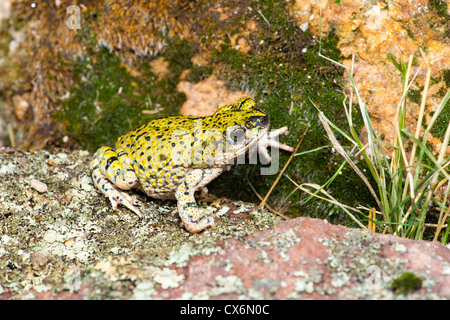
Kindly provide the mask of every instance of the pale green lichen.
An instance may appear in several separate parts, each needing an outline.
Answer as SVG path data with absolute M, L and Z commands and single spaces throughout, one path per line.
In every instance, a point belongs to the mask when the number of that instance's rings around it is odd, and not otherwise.
M 332 278 L 331 285 L 341 290 L 340 294 L 342 298 L 351 299 L 359 299 L 367 297 L 376 298 L 395 298 L 391 289 L 391 281 L 402 274 L 403 266 L 410 262 L 406 259 L 394 258 L 385 258 L 381 257 L 379 252 L 382 247 L 386 245 L 383 241 L 377 240 L 367 231 L 359 230 L 352 230 L 346 233 L 342 241 L 338 241 L 332 238 L 323 238 L 319 241 L 326 247 L 329 254 L 328 258 L 324 262 L 331 273 Z M 420 276 L 423 279 L 422 288 L 431 288 L 433 284 L 427 275 L 428 270 L 423 270 Z M 397 242 L 392 242 L 392 248 L 401 254 L 407 252 L 406 246 Z M 430 294 L 421 296 L 423 297 L 433 299 L 434 295 Z M 349 284 L 353 284 L 352 289 L 346 289 Z M 355 282 L 361 285 L 355 286 Z
M 442 262 L 442 271 L 443 269 L 442 274 L 445 275 L 450 275 L 450 263 L 446 262 Z
M 163 269 L 156 268 L 152 273 L 154 281 L 159 284 L 161 285 L 162 289 L 175 288 L 179 287 L 179 285 L 183 282 L 185 278 L 184 275 L 180 275 L 174 270 L 167 268 L 161 268 Z
M 295 244 L 300 242 L 301 240 L 293 230 L 289 230 L 284 233 L 280 234 L 278 237 L 271 239 L 271 243 L 280 250 L 280 254 L 281 258 L 285 259 L 287 256 L 288 249 L 294 246 Z
M 282 281 L 279 279 L 269 279 L 265 278 L 263 279 L 253 279 L 252 281 L 255 290 L 259 290 L 264 289 L 268 290 L 268 292 L 274 294 L 282 284 Z
M 124 208 L 119 207 L 116 213 L 112 211 L 106 199 L 94 190 L 89 174 L 90 158 L 85 151 L 61 152 L 55 155 L 42 150 L 34 153 L 14 151 L 0 153 L 0 164 L 9 168 L 0 175 L 0 214 L 2 221 L 2 234 L 0 240 L 0 280 L 3 292 L 11 292 L 13 296 L 22 298 L 28 290 L 45 282 L 45 286 L 38 287 L 41 291 L 50 286 L 55 294 L 64 291 L 76 293 L 78 288 L 96 283 L 85 298 L 89 299 L 139 296 L 145 293 L 133 288 L 143 281 L 151 281 L 156 288 L 173 286 L 181 283 L 181 277 L 163 267 L 186 266 L 191 258 L 198 255 L 207 256 L 221 249 L 216 242 L 232 237 L 243 236 L 278 225 L 282 219 L 264 210 L 257 210 L 258 214 L 249 215 L 256 207 L 252 204 L 240 204 L 240 215 L 247 215 L 246 219 L 230 219 L 231 209 L 222 210 L 222 216 L 216 216 L 217 209 L 205 205 L 200 208 L 217 219 L 217 228 L 200 234 L 192 235 L 181 227 L 175 202 L 152 200 L 137 192 L 133 193 L 141 204 L 145 219 L 139 220 Z M 42 194 L 33 189 L 24 178 L 31 175 L 48 185 L 48 191 Z M 48 253 L 48 262 L 32 270 L 31 256 L 35 252 Z M 122 282 L 121 290 L 117 291 L 112 283 L 128 278 L 134 282 Z M 142 270 L 142 278 L 136 279 L 136 270 Z M 228 261 L 227 270 L 231 270 L 234 266 Z M 50 237 L 46 234 L 49 230 L 53 233 Z M 76 276 L 73 270 L 78 270 Z
M 232 275 L 223 277 L 225 276 L 218 275 L 215 279 L 216 283 L 212 284 L 212 288 L 208 292 L 210 296 L 219 296 L 219 295 L 232 293 L 235 294 L 241 294 L 246 291 L 245 287 L 243 283 L 239 277 Z
M 393 249 L 398 252 L 402 253 L 406 253 L 407 251 L 407 250 L 406 246 L 398 242 L 394 242 L 392 246 Z
M 152 295 L 154 292 L 155 283 L 152 281 L 145 280 L 140 282 L 139 282 L 134 289 L 131 298 L 133 300 L 146 300 L 151 299 Z

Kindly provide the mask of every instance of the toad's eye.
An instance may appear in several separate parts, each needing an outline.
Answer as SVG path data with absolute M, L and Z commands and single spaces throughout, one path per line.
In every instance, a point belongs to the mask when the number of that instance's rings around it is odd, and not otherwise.
M 250 117 L 246 123 L 245 126 L 250 129 L 250 128 L 257 127 L 263 128 L 268 127 L 270 122 L 269 117 L 268 115 L 262 116 L 264 117 L 258 116 Z
M 269 116 L 267 115 L 259 120 L 261 121 L 259 122 L 261 127 L 266 127 L 269 123 Z
M 231 131 L 229 136 L 232 143 L 236 144 L 242 141 L 245 136 L 245 130 L 241 127 L 240 127 Z

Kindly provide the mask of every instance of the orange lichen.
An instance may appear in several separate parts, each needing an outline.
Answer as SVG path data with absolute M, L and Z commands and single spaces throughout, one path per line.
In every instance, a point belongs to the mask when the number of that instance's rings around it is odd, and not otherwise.
M 239 33 L 235 34 L 230 37 L 231 44 L 233 45 L 235 49 L 245 54 L 249 53 L 250 47 L 247 38 L 250 33 L 256 29 L 256 23 L 252 20 L 250 20 L 246 22 L 246 29 L 243 30 Z
M 156 59 L 151 61 L 150 64 L 152 72 L 156 75 L 158 81 L 160 81 L 169 71 L 169 63 L 163 58 L 158 58 Z
M 291 11 L 300 26 L 310 29 L 313 33 L 318 34 L 322 31 L 322 37 L 332 30 L 339 36 L 338 47 L 345 59 L 343 63 L 350 67 L 352 55 L 356 54 L 353 68 L 355 81 L 362 98 L 366 103 L 375 125 L 376 130 L 389 141 L 394 137 L 393 122 L 402 92 L 401 76 L 399 72 L 387 58 L 388 54 L 392 54 L 397 61 L 407 61 L 410 55 L 415 55 L 417 63 L 412 67 L 412 76 L 422 67 L 412 88 L 416 90 L 424 85 L 426 65 L 418 49 L 423 48 L 434 76 L 440 77 L 442 70 L 450 69 L 450 42 L 445 33 L 450 24 L 434 11 L 430 9 L 426 0 L 397 0 L 387 3 L 374 1 L 352 0 L 343 0 L 338 4 L 330 0 L 314 0 L 302 1 L 298 0 L 291 7 Z M 407 126 L 411 128 L 415 126 L 418 108 L 416 103 L 408 102 Z M 429 111 L 436 111 L 437 104 L 433 103 L 433 91 L 430 90 L 430 98 L 427 106 Z
M 187 100 L 183 105 L 180 111 L 181 115 L 207 116 L 212 114 L 221 106 L 231 104 L 241 96 L 252 96 L 250 93 L 239 90 L 233 91 L 229 90 L 224 82 L 216 78 L 216 76 L 212 75 L 204 80 L 194 84 L 186 81 L 180 81 L 177 87 L 178 90 L 183 92 L 187 95 Z
M 116 51 L 125 60 L 133 61 L 138 56 L 155 56 L 164 46 L 166 36 L 170 37 L 175 35 L 179 30 L 179 25 L 176 20 L 175 16 L 169 14 L 171 8 L 176 5 L 178 1 L 155 0 L 139 1 L 107 0 L 102 9 L 98 11 L 98 19 L 91 22 L 92 31 L 96 34 L 96 39 L 98 43 L 109 48 L 110 51 Z

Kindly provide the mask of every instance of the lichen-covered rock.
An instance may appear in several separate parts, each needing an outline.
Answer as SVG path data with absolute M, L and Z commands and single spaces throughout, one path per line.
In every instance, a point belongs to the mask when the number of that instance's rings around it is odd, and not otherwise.
M 26 152 L 0 147 L 0 292 L 3 298 L 24 298 L 31 289 L 40 297 L 42 292 L 48 298 L 48 290 L 57 293 L 66 290 L 73 292 L 75 297 L 80 292 L 87 292 L 81 286 L 90 281 L 101 283 L 130 279 L 134 281 L 150 281 L 165 288 L 173 288 L 183 282 L 185 276 L 168 268 L 185 266 L 193 257 L 201 254 L 207 255 L 220 249 L 216 242 L 232 237 L 240 237 L 275 226 L 281 222 L 280 218 L 260 209 L 254 204 L 224 200 L 220 208 L 203 204 L 198 207 L 205 216 L 214 216 L 218 224 L 215 229 L 193 236 L 182 227 L 174 201 L 153 200 L 138 192 L 133 193 L 139 197 L 144 218 L 140 220 L 125 209 L 114 213 L 104 197 L 95 190 L 90 174 L 89 163 L 93 155 L 85 151 L 68 152 L 64 149 L 52 154 L 46 151 Z M 118 295 L 127 299 L 135 286 L 131 284 L 121 293 L 102 292 L 103 297 Z M 47 185 L 47 192 L 41 193 L 29 183 L 33 178 Z M 88 275 L 85 280 L 80 275 Z
M 155 296 L 167 295 L 171 298 L 184 297 L 197 298 L 206 297 L 210 298 L 299 299 L 359 299 L 450 298 L 450 250 L 441 244 L 403 239 L 394 236 L 374 234 L 366 231 L 331 225 L 322 220 L 307 218 L 299 218 L 286 221 L 274 229 L 258 232 L 244 238 L 226 240 L 220 245 L 222 249 L 209 256 L 199 256 L 190 261 L 185 272 L 186 278 L 179 290 L 170 292 L 156 291 Z M 422 280 L 422 285 L 410 291 L 406 290 L 401 294 L 392 289 L 392 283 L 406 272 L 411 273 Z
M 85 151 L 51 153 L 44 151 L 32 153 L 0 148 L 0 299 L 172 299 L 176 298 L 193 299 L 239 298 L 254 299 L 357 299 L 450 298 L 450 249 L 437 242 L 416 241 L 333 225 L 319 219 L 299 218 L 282 222 L 280 218 L 249 203 L 226 201 L 219 208 L 203 205 L 199 208 L 207 215 L 214 215 L 218 222 L 216 229 L 193 235 L 181 228 L 178 216 L 173 213 L 175 203 L 154 200 L 138 195 L 144 206 L 144 219 L 140 220 L 125 209 L 113 214 L 105 199 L 95 191 L 88 175 L 89 154 Z M 28 183 L 31 178 L 47 183 L 48 189 L 44 194 L 36 190 Z

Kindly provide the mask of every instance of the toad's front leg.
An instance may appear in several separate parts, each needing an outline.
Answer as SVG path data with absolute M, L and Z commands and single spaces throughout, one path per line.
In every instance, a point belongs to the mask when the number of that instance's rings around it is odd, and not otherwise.
M 109 147 L 101 147 L 96 153 L 91 163 L 92 177 L 96 188 L 110 200 L 114 211 L 117 209 L 118 204 L 122 204 L 131 210 L 141 218 L 143 217 L 139 209 L 133 205 L 133 199 L 125 192 L 121 190 L 130 190 L 137 185 L 138 180 L 134 172 L 131 167 L 129 158 L 121 152 L 118 153 L 113 149 Z
M 219 168 L 215 168 L 213 169 L 196 169 L 189 173 L 184 180 L 178 187 L 175 194 L 179 213 L 185 227 L 190 233 L 197 233 L 209 228 L 215 228 L 214 218 L 210 217 L 201 217 L 197 204 L 196 204 L 194 195 L 195 191 L 205 186 L 212 180 L 222 173 L 223 169 Z

